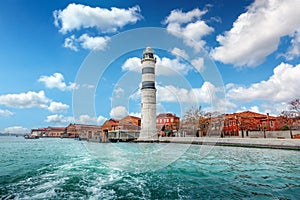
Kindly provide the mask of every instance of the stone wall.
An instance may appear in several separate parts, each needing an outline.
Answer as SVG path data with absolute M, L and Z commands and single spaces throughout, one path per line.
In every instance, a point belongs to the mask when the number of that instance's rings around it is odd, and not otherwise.
M 267 131 L 265 132 L 266 136 L 266 138 L 284 138 L 289 139 L 290 137 L 290 132 L 289 130 L 287 131 Z M 248 133 L 248 137 L 251 138 L 264 138 L 264 134 L 263 131 L 249 131 Z M 300 134 L 300 130 L 293 130 L 292 133 L 293 135 Z M 239 138 L 240 137 L 242 137 L 242 134 L 240 130 Z M 244 136 L 246 139 L 246 133 L 244 130 Z

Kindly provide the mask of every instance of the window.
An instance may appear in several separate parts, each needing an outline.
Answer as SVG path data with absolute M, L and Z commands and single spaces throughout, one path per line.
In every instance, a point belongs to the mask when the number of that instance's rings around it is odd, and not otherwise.
M 174 122 L 174 118 L 171 118 L 171 122 Z
M 169 119 L 167 117 L 166 122 L 169 122 Z
M 270 127 L 273 127 L 273 121 L 270 121 Z

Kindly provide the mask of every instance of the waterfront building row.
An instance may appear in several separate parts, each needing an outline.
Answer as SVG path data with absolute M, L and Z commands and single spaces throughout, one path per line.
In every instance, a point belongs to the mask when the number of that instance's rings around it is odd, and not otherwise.
M 220 115 L 215 117 L 205 118 L 200 121 L 197 134 L 200 136 L 213 135 L 222 137 L 231 136 L 248 137 L 250 133 L 259 132 L 266 138 L 266 132 L 272 132 L 285 130 L 292 129 L 296 130 L 299 129 L 300 121 L 299 116 L 292 119 L 288 119 L 282 116 L 272 116 L 268 114 L 264 114 L 247 111 L 243 112 L 236 113 L 230 114 Z
M 262 114 L 249 111 L 213 116 L 200 117 L 196 125 L 185 124 L 180 122 L 180 118 L 174 114 L 170 113 L 163 113 L 158 115 L 156 119 L 156 123 L 159 136 L 196 136 L 200 137 L 205 136 L 212 136 L 227 137 L 236 136 L 240 137 L 249 136 L 249 132 L 261 132 L 282 130 L 288 123 L 284 117 L 278 116 L 271 116 L 268 114 Z M 54 127 L 50 126 L 46 128 L 31 129 L 31 135 L 35 135 L 45 137 L 78 138 L 86 140 L 95 139 L 101 141 L 106 141 L 110 138 L 125 137 L 126 133 L 131 138 L 137 138 L 141 127 L 141 118 L 133 116 L 127 116 L 120 120 L 113 119 L 106 120 L 101 126 L 96 125 L 80 124 L 72 123 L 65 127 Z M 296 129 L 300 124 L 300 120 L 293 120 L 292 128 Z

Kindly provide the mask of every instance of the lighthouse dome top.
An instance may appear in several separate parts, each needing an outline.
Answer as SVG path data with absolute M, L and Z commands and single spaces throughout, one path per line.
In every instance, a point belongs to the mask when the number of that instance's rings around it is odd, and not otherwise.
M 156 62 L 156 58 L 154 56 L 154 52 L 150 46 L 147 46 L 144 52 L 143 53 L 143 57 L 141 62 L 142 62 L 146 60 L 151 60 L 155 62 Z
M 143 52 L 146 53 L 154 53 L 151 47 L 149 46 L 147 46 L 145 51 Z

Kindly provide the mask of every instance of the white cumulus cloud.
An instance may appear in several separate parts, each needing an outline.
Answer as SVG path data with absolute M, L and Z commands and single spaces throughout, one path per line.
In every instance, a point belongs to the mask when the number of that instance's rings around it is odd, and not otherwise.
M 105 121 L 108 119 L 102 116 L 94 117 L 87 114 L 84 114 L 79 116 L 75 118 L 70 116 L 65 116 L 61 114 L 53 114 L 55 115 L 50 115 L 46 118 L 45 122 L 57 125 L 65 126 L 69 124 L 70 123 L 84 124 L 93 125 L 102 125 L 104 121 Z
M 80 115 L 78 119 L 76 119 L 76 123 L 85 124 L 91 124 L 93 125 L 97 123 L 97 118 L 95 117 L 91 117 L 90 115 L 84 114 L 85 115 Z
M 82 48 L 92 50 L 104 50 L 106 48 L 107 44 L 110 39 L 110 38 L 106 36 L 104 37 L 99 36 L 95 37 L 92 37 L 87 34 L 84 34 L 79 37 L 79 42 L 81 42 L 81 44 Z
M 54 20 L 54 24 L 59 28 L 61 33 L 65 34 L 68 32 L 75 30 L 79 30 L 83 28 L 94 28 L 98 29 L 102 33 L 114 32 L 128 24 L 134 24 L 143 17 L 140 14 L 140 10 L 139 6 L 132 7 L 127 9 L 112 7 L 111 9 L 96 7 L 92 7 L 80 4 L 70 3 L 65 9 L 61 10 L 56 10 L 53 12 Z
M 204 82 L 202 86 L 199 88 L 193 88 L 189 89 L 176 87 L 172 85 L 163 86 L 157 85 L 157 95 L 158 101 L 163 102 L 173 102 L 188 103 L 190 102 L 211 103 L 217 99 L 217 95 L 216 94 L 220 89 L 213 85 L 212 83 L 208 82 Z
M 292 60 L 300 55 L 300 30 L 298 30 L 294 35 L 291 41 L 291 45 L 288 49 L 288 50 L 284 56 L 288 60 Z
M 203 72 L 205 68 L 203 67 L 205 67 L 204 64 L 204 59 L 201 57 L 197 58 L 196 58 L 191 61 L 191 63 L 199 72 Z
M 98 116 L 97 118 L 97 122 L 100 126 L 101 125 L 107 120 L 107 118 L 102 116 Z
M 244 101 L 248 102 L 256 100 L 265 100 L 273 102 L 288 101 L 295 99 L 300 97 L 299 93 L 300 79 L 299 80 L 300 74 L 300 64 L 294 66 L 284 63 L 279 64 L 273 71 L 273 75 L 267 80 L 252 84 L 248 87 L 244 86 L 232 85 L 232 83 L 228 89 L 227 94 L 229 98 L 236 100 Z
M 156 75 L 160 76 L 161 75 L 168 75 L 166 76 L 172 75 L 176 75 L 181 74 L 186 75 L 191 69 L 192 71 L 192 66 L 187 63 L 183 62 L 182 59 L 178 58 L 172 59 L 165 57 L 159 58 L 161 57 L 156 56 L 157 61 L 156 64 Z M 122 70 L 125 71 L 134 71 L 140 73 L 141 73 L 141 59 L 136 57 L 132 57 L 127 59 L 122 66 Z
M 110 112 L 111 119 L 112 118 L 120 119 L 123 118 L 128 115 L 128 113 L 127 109 L 123 106 L 116 106 L 118 107 L 113 107 Z
M 14 115 L 14 113 L 8 110 L 4 110 L 0 109 L 0 116 L 9 117 Z
M 249 6 L 246 12 L 240 15 L 237 20 L 233 23 L 233 27 L 222 35 L 217 36 L 217 40 L 221 45 L 212 50 L 211 54 L 214 59 L 227 64 L 232 64 L 238 66 L 255 66 L 262 63 L 266 58 L 270 54 L 277 50 L 281 37 L 292 35 L 298 30 L 300 30 L 300 5 L 299 0 L 257 0 Z
M 179 56 L 185 59 L 188 59 L 189 57 L 189 56 L 185 51 L 185 50 L 180 49 L 176 47 L 172 49 L 171 52 L 173 55 Z
M 74 36 L 76 35 L 72 35 L 69 37 L 65 38 L 64 45 L 65 48 L 68 48 L 74 51 L 78 51 L 78 39 Z
M 75 120 L 77 124 L 78 123 L 82 124 L 97 125 L 102 125 L 107 119 L 106 117 L 100 116 L 96 117 L 85 114 L 84 114 L 82 115 L 81 115 Z
M 98 36 L 92 37 L 85 33 L 78 38 L 75 37 L 75 35 L 72 35 L 66 38 L 65 37 L 64 47 L 67 48 L 68 48 L 74 51 L 78 51 L 80 47 L 84 49 L 91 50 L 104 50 L 107 46 L 108 43 L 110 39 L 108 36 L 103 36 L 105 37 Z
M 61 103 L 62 102 L 51 102 L 48 108 L 49 111 L 52 112 L 62 112 L 68 109 L 69 109 L 69 105 Z
M 57 125 L 61 125 L 66 126 L 66 125 L 75 121 L 73 117 L 61 115 L 62 114 L 56 114 L 52 115 L 49 115 L 45 121 L 45 122 Z
M 183 39 L 185 43 L 186 44 L 192 47 L 196 50 L 199 51 L 201 47 L 205 46 L 205 42 L 202 38 L 207 35 L 208 35 L 214 31 L 213 27 L 208 26 L 205 21 L 201 20 L 201 18 L 205 13 L 206 15 L 207 10 L 202 11 L 197 8 L 188 12 L 184 12 L 181 10 L 172 10 L 170 14 L 170 15 L 165 18 L 164 23 L 167 24 L 167 31 L 175 36 Z
M 53 75 L 47 76 L 42 76 L 37 80 L 40 82 L 44 83 L 46 87 L 51 89 L 56 88 L 62 91 L 64 91 L 78 89 L 79 86 L 77 84 L 70 82 L 69 85 L 66 84 L 64 80 L 64 76 L 60 73 L 54 73 Z
M 45 92 L 42 90 L 38 92 L 30 91 L 26 92 L 28 93 L 10 94 L 0 95 L 0 105 L 4 105 L 8 107 L 17 108 L 32 108 L 36 107 L 43 108 L 47 108 L 50 101 L 45 95 Z
M 3 130 L 4 133 L 11 133 L 22 134 L 29 133 L 29 130 L 28 129 L 21 126 L 11 126 L 13 127 L 8 127 Z
M 141 72 L 141 59 L 137 57 L 131 57 L 133 58 L 128 58 L 124 63 L 122 66 L 122 70 L 125 71 L 130 71 Z

